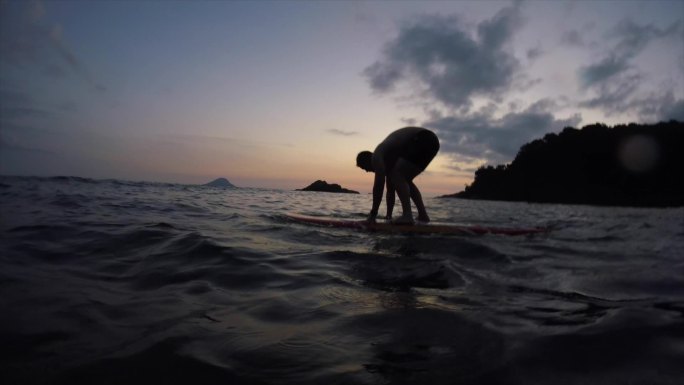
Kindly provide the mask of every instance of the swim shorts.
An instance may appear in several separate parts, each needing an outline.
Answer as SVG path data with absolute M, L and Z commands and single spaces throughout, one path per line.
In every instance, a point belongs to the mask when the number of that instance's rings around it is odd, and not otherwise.
M 425 169 L 436 155 L 439 150 L 440 146 L 438 138 L 432 131 L 426 130 L 422 130 L 416 134 L 404 148 L 399 157 L 403 158 L 409 161 L 419 167 L 422 172 Z

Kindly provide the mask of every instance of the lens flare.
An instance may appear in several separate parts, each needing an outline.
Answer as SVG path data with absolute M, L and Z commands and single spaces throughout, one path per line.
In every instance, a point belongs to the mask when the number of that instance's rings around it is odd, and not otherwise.
M 619 158 L 624 168 L 632 172 L 641 173 L 647 172 L 653 169 L 656 165 L 660 156 L 660 150 L 659 145 L 656 140 L 649 136 L 643 135 L 636 135 L 630 137 L 623 142 L 619 150 Z

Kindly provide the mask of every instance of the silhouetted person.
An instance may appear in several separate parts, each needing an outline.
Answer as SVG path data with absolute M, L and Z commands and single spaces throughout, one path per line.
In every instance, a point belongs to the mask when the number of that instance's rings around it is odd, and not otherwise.
M 420 191 L 412 180 L 425 169 L 439 151 L 440 146 L 438 138 L 432 131 L 418 127 L 404 127 L 393 132 L 377 146 L 374 152 L 363 151 L 358 154 L 356 162 L 357 166 L 368 172 L 375 172 L 373 191 L 373 205 L 367 220 L 372 221 L 376 219 L 382 198 L 385 182 L 387 186 L 386 202 L 387 206 L 387 219 L 391 219 L 394 203 L 394 192 L 398 194 L 402 206 L 403 216 L 394 223 L 413 223 L 410 200 L 412 199 L 418 209 L 418 221 L 429 222 L 430 219 L 425 209 Z

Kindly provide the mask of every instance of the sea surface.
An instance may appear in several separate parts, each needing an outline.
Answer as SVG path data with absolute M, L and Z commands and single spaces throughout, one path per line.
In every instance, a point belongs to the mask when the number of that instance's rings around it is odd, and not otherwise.
M 293 223 L 284 216 L 288 212 L 362 219 L 370 208 L 371 196 L 243 188 L 237 189 L 63 177 L 48 178 L 0 177 L 0 384 L 624 384 L 684 384 L 684 208 L 649 209 L 513 203 L 431 198 L 425 200 L 433 221 L 507 227 L 549 226 L 550 233 L 530 236 L 411 235 L 374 233 Z

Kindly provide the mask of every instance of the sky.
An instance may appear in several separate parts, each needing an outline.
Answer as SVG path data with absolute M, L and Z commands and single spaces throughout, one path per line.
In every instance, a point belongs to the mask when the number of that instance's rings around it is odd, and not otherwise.
M 435 130 L 441 142 L 440 153 L 416 182 L 427 196 L 461 191 L 479 166 L 511 162 L 521 145 L 554 131 L 600 122 L 610 124 L 684 119 L 684 1 L 248 1 L 0 1 L 0 175 L 60 175 L 195 184 L 226 176 L 236 186 L 290 189 L 301 188 L 320 178 L 364 193 L 372 189 L 372 175 L 354 166 L 357 152 L 372 149 L 392 131 L 412 124 Z

